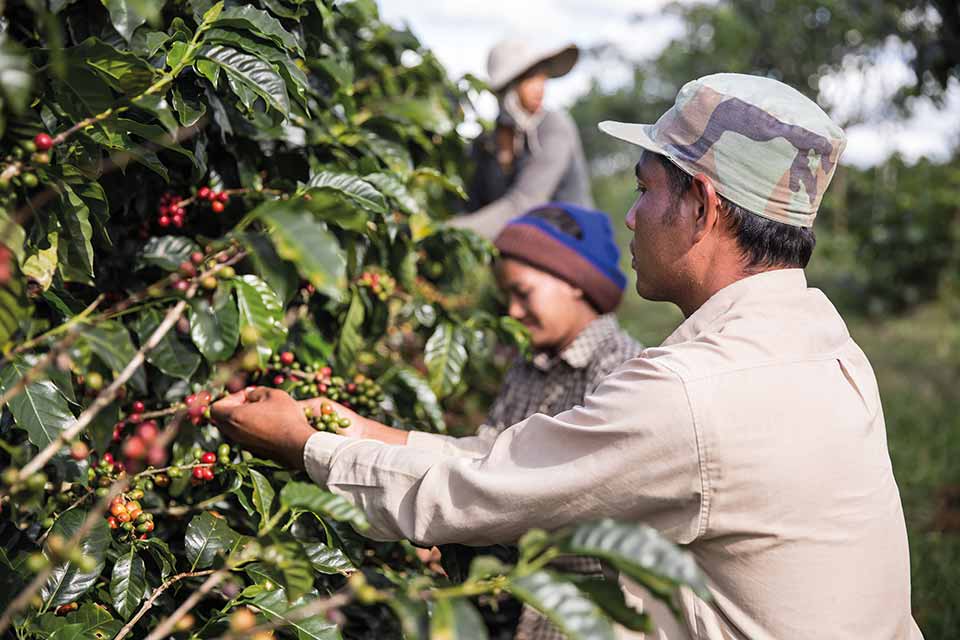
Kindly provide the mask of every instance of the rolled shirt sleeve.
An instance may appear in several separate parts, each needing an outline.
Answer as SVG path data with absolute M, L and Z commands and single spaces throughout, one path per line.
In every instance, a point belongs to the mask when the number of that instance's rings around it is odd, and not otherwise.
M 537 414 L 499 434 L 483 457 L 472 457 L 450 450 L 388 445 L 370 440 L 352 440 L 320 433 L 313 436 L 305 449 L 305 465 L 312 478 L 363 509 L 372 525 L 365 535 L 382 540 L 407 538 L 423 546 L 446 543 L 485 544 L 514 542 L 531 527 L 554 529 L 579 521 L 609 517 L 648 522 L 679 542 L 691 542 L 701 531 L 701 472 L 697 439 L 684 384 L 673 372 L 649 360 L 633 359 L 605 380 L 584 404 L 554 417 Z
M 488 454 L 498 434 L 496 429 L 487 425 L 481 425 L 476 435 L 465 437 L 454 437 L 445 435 L 422 432 L 409 432 L 407 446 L 423 450 L 434 451 L 448 455 L 474 457 L 483 457 Z

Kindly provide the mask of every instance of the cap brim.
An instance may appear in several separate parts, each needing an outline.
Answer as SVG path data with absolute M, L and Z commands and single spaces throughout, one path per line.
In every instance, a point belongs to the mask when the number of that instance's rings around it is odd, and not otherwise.
M 603 121 L 598 124 L 598 128 L 603 132 L 611 136 L 630 143 L 640 147 L 662 155 L 669 155 L 664 148 L 655 142 L 651 136 L 652 125 L 646 124 L 627 123 L 612 121 Z
M 493 92 L 500 92 L 506 89 L 509 85 L 535 68 L 540 67 L 548 77 L 555 78 L 563 76 L 570 72 L 579 59 L 579 47 L 573 43 L 557 49 L 540 54 L 534 60 L 517 71 L 509 74 L 498 80 L 488 79 L 487 84 Z
M 579 48 L 573 43 L 562 48 L 554 53 L 544 57 L 541 63 L 545 68 L 547 73 L 551 78 L 555 78 L 563 76 L 570 72 L 577 62 L 579 57 Z

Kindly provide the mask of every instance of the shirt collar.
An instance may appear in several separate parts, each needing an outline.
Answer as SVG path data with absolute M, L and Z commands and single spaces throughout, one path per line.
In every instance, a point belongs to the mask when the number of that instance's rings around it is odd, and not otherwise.
M 586 367 L 594 356 L 599 345 L 618 330 L 618 325 L 615 317 L 611 313 L 600 316 L 588 324 L 567 347 L 557 355 L 552 355 L 546 352 L 537 352 L 532 359 L 532 364 L 545 372 L 562 360 L 575 369 L 580 369 Z
M 709 328 L 711 324 L 730 309 L 738 301 L 744 298 L 774 292 L 781 292 L 792 289 L 806 289 L 807 283 L 803 269 L 780 269 L 768 271 L 741 279 L 719 290 L 678 327 L 661 345 L 665 347 L 691 340 Z

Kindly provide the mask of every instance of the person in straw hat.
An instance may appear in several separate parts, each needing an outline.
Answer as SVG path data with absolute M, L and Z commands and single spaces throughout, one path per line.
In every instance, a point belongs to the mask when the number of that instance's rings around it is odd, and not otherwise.
M 419 544 L 511 542 L 533 526 L 552 530 L 601 517 L 646 523 L 687 549 L 706 577 L 700 589 L 682 589 L 678 604 L 686 637 L 708 640 L 805 638 L 917 640 L 923 637 L 912 616 L 909 549 L 901 502 L 887 446 L 882 404 L 873 370 L 834 306 L 821 291 L 807 286 L 804 270 L 815 248 L 814 219 L 845 145 L 845 133 L 812 100 L 780 81 L 751 75 L 716 73 L 687 83 L 655 125 L 603 122 L 600 129 L 641 148 L 636 170 L 638 196 L 626 216 L 637 291 L 643 298 L 673 302 L 686 319 L 659 347 L 649 348 L 611 373 L 580 406 L 555 416 L 536 414 L 501 432 L 485 454 L 457 452 L 448 439 L 429 434 L 400 432 L 348 413 L 355 422 L 345 434 L 317 433 L 306 423 L 301 406 L 281 390 L 261 389 L 228 397 L 212 408 L 227 435 L 291 466 L 306 469 L 312 479 L 363 508 L 372 526 L 367 534 L 380 539 L 407 538 Z M 688 577 L 689 565 L 682 564 L 675 575 Z
M 477 209 L 451 221 L 452 226 L 472 230 L 492 241 L 509 220 L 545 202 L 562 201 L 589 208 L 593 206 L 585 157 L 575 123 L 567 112 L 547 110 L 542 107 L 546 80 L 566 75 L 578 61 L 579 49 L 573 44 L 547 51 L 537 50 L 523 39 L 506 39 L 495 45 L 488 56 L 488 85 L 498 98 L 500 110 L 494 131 L 480 136 L 474 143 L 472 154 L 477 169 L 470 189 L 470 205 Z

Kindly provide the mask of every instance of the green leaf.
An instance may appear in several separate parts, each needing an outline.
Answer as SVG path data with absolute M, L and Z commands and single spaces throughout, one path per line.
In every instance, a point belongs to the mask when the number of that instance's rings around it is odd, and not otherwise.
M 239 339 L 239 313 L 236 302 L 232 295 L 232 288 L 228 282 L 223 282 L 214 295 L 212 302 L 204 298 L 194 298 L 191 302 L 191 314 L 190 318 L 191 336 L 194 343 L 206 359 L 211 362 L 219 362 L 227 359 L 235 352 Z
M 404 640 L 426 640 L 429 636 L 429 621 L 426 603 L 421 600 L 408 598 L 402 592 L 398 592 L 386 602 L 399 620 Z
M 59 217 L 62 228 L 58 247 L 60 268 L 65 280 L 86 283 L 92 283 L 93 268 L 92 227 L 89 220 L 90 212 L 85 202 L 68 185 L 64 184 L 59 210 Z M 76 271 L 75 275 L 67 272 L 68 267 Z
M 80 338 L 115 374 L 119 374 L 135 356 L 137 351 L 134 347 L 127 329 L 121 323 L 114 321 L 99 322 L 95 325 L 85 325 Z M 136 371 L 129 381 L 139 393 L 146 393 L 146 375 L 142 365 Z
M 187 58 L 187 56 L 190 52 L 190 48 L 187 43 L 180 41 L 176 41 L 171 45 L 166 58 L 167 65 L 172 69 L 181 65 Z
M 319 516 L 331 517 L 335 520 L 348 522 L 356 528 L 362 530 L 367 528 L 368 524 L 364 515 L 359 509 L 346 499 L 342 497 L 321 489 L 317 486 L 309 483 L 292 482 L 285 485 L 281 492 L 280 500 L 282 505 L 290 509 L 295 509 L 312 513 Z
M 460 383 L 463 371 L 467 361 L 466 341 L 464 335 L 451 322 L 444 322 L 437 327 L 425 345 L 425 361 L 428 369 L 430 385 L 436 394 L 443 397 L 451 394 Z
M 288 620 L 285 614 L 292 609 L 303 605 L 309 598 L 313 599 L 317 596 L 307 596 L 298 600 L 288 601 L 287 595 L 283 589 L 275 589 L 268 591 L 264 591 L 250 601 L 271 621 L 284 620 L 283 628 L 296 630 L 299 640 L 340 640 L 339 628 L 322 614 L 299 620 Z
M 445 432 L 446 428 L 442 408 L 436 395 L 430 385 L 417 370 L 411 367 L 403 366 L 393 370 L 398 382 L 408 390 L 412 392 L 415 400 L 414 409 L 418 416 L 422 415 L 426 418 L 434 429 L 440 432 Z
M 85 635 L 83 625 L 79 624 L 65 624 L 57 629 L 55 632 L 50 635 L 48 640 L 87 640 L 87 636 Z
M 270 519 L 272 505 L 275 497 L 275 491 L 266 476 L 251 468 L 249 471 L 253 489 L 253 502 L 261 517 L 261 527 Z
M 25 389 L 10 399 L 7 404 L 18 427 L 27 431 L 29 441 L 41 449 L 52 442 L 76 420 L 65 398 L 51 380 L 41 378 L 27 385 Z M 4 393 L 18 383 L 31 368 L 27 362 L 21 358 L 16 358 L 0 372 L 0 393 Z
M 314 570 L 326 574 L 348 573 L 356 569 L 351 561 L 341 549 L 318 542 L 309 543 L 305 542 L 302 545 Z
M 141 93 L 153 83 L 155 75 L 155 71 L 145 60 L 127 51 L 121 51 L 95 38 L 88 38 L 75 48 L 71 50 L 71 55 L 76 55 L 90 67 L 114 89 L 129 96 L 133 96 Z
M 41 597 L 49 608 L 75 601 L 95 584 L 105 564 L 105 555 L 111 539 L 110 530 L 105 519 L 98 517 L 93 527 L 79 543 L 83 554 L 93 559 L 96 565 L 92 571 L 82 572 L 74 563 L 70 562 L 57 566 L 41 589 Z M 80 509 L 74 509 L 65 512 L 58 518 L 51 531 L 51 535 L 59 535 L 66 539 L 70 539 L 82 525 L 87 516 L 87 512 Z
M 184 544 L 186 557 L 192 571 L 209 567 L 219 553 L 230 549 L 237 542 L 238 534 L 232 530 L 224 519 L 205 512 L 193 518 L 187 527 Z
M 279 256 L 297 266 L 299 273 L 320 291 L 335 301 L 342 297 L 342 289 L 346 284 L 346 258 L 335 236 L 307 210 L 306 203 L 299 199 L 266 201 L 249 214 L 258 217 L 271 225 L 271 236 Z
M 139 541 L 138 545 L 146 548 L 148 552 L 152 555 L 155 561 L 161 568 L 161 578 L 165 579 L 171 575 L 176 567 L 176 559 L 165 540 L 157 537 L 150 537 L 145 540 Z
M 83 603 L 78 610 L 67 615 L 65 621 L 69 624 L 77 624 L 81 625 L 84 640 L 94 639 L 99 640 L 105 640 L 114 636 L 122 628 L 122 623 L 111 616 L 105 608 L 91 603 Z
M 201 50 L 200 55 L 216 63 L 235 81 L 260 96 L 270 105 L 286 116 L 290 108 L 285 82 L 271 64 L 255 56 L 221 45 L 212 45 Z
M 283 303 L 264 281 L 255 276 L 247 274 L 233 280 L 240 318 L 240 336 L 242 344 L 246 347 L 255 347 L 261 366 L 265 366 L 272 352 L 281 345 L 287 336 L 287 329 L 283 322 Z M 246 327 L 252 327 L 253 331 L 248 331 Z M 251 334 L 256 333 L 255 340 Z
M 112 24 L 126 41 L 130 42 L 134 31 L 140 26 L 146 22 L 146 18 L 136 11 L 136 2 L 129 0 L 102 0 L 103 5 L 108 9 Z
M 204 59 L 200 59 L 194 63 L 195 69 L 212 84 L 215 89 L 218 85 L 218 81 L 221 68 L 218 64 L 212 61 Z
M 591 556 L 607 561 L 623 573 L 649 588 L 655 594 L 669 601 L 679 585 L 689 585 L 701 598 L 710 599 L 710 594 L 706 587 L 705 577 L 697 566 L 693 556 L 662 536 L 654 529 L 645 525 L 618 522 L 608 519 L 597 522 L 581 524 L 561 542 L 561 550 L 566 554 Z
M 136 552 L 135 547 L 131 544 L 129 551 L 120 556 L 114 564 L 110 585 L 110 591 L 114 607 L 125 620 L 134 612 L 142 600 L 147 590 L 146 574 L 144 562 Z
M 393 175 L 384 173 L 375 173 L 366 175 L 363 179 L 373 185 L 383 194 L 393 199 L 398 205 L 401 210 L 409 214 L 414 214 L 420 212 L 421 208 L 415 198 L 409 193 L 404 184 Z
M 256 233 L 245 233 L 240 237 L 249 251 L 249 259 L 253 264 L 256 272 L 277 294 L 285 303 L 290 301 L 297 292 L 299 284 L 299 278 L 296 268 L 279 257 L 273 243 L 266 234 Z
M 201 357 L 192 347 L 179 338 L 175 330 L 166 333 L 152 350 L 146 354 L 146 360 L 165 374 L 179 379 L 188 380 L 200 365 Z M 162 322 L 163 316 L 157 309 L 151 308 L 142 312 L 135 322 L 135 326 L 141 345 L 146 343 L 149 338 Z
M 342 228 L 360 233 L 367 231 L 370 214 L 358 205 L 357 201 L 336 190 L 325 188 L 311 188 L 306 191 L 305 200 L 309 209 L 320 219 Z M 310 197 L 306 201 L 306 195 Z
M 22 271 L 23 275 L 39 284 L 42 290 L 47 290 L 51 285 L 58 266 L 59 250 L 59 235 L 57 231 L 51 231 L 46 238 L 48 246 L 44 247 L 33 245 L 28 246 L 26 250 L 26 257 L 22 265 Z
M 571 640 L 614 640 L 614 630 L 600 609 L 571 582 L 548 571 L 541 570 L 523 577 L 511 579 L 508 589 L 518 599 L 544 614 L 549 620 Z
M 351 301 L 340 327 L 340 334 L 337 343 L 336 355 L 338 364 L 343 368 L 350 370 L 354 368 L 357 352 L 364 346 L 364 339 L 361 331 L 365 316 L 365 309 L 362 297 L 356 287 L 351 287 Z
M 429 98 L 399 98 L 391 101 L 378 104 L 376 109 L 378 113 L 406 122 L 441 135 L 446 135 L 453 130 L 453 123 L 446 108 L 439 97 L 434 96 Z
M 4 346 L 10 338 L 16 334 L 20 327 L 22 321 L 30 317 L 33 306 L 27 296 L 26 280 L 20 275 L 15 257 L 10 259 L 9 266 L 11 273 L 6 283 L 0 285 L 0 350 L 7 350 Z M 4 222 L 0 217 L 0 229 Z
M 465 598 L 457 598 L 455 599 L 442 599 L 431 602 L 430 611 L 430 640 L 486 640 L 488 636 L 483 620 L 472 604 Z
M 303 51 L 293 35 L 286 30 L 279 21 L 267 12 L 247 4 L 237 7 L 232 7 L 223 11 L 213 24 L 220 26 L 227 26 L 238 27 L 250 30 L 256 35 L 274 41 L 279 45 L 296 53 L 302 57 Z
M 197 123 L 206 113 L 206 104 L 196 96 L 185 92 L 179 87 L 174 87 L 172 94 L 172 104 L 177 113 L 180 124 L 185 127 L 191 126 Z
M 370 184 L 355 175 L 351 174 L 328 171 L 320 171 L 311 177 L 308 186 L 312 188 L 327 188 L 342 193 L 355 201 L 364 208 L 377 213 L 383 213 L 387 211 L 386 204 L 382 194 Z
M 159 236 L 150 238 L 141 250 L 137 260 L 137 267 L 142 268 L 146 266 L 156 266 L 168 271 L 176 271 L 182 262 L 189 261 L 192 253 L 200 250 L 200 246 L 185 236 Z
M 289 599 L 296 600 L 308 592 L 313 588 L 313 574 L 310 562 L 305 558 L 302 547 L 297 542 L 288 542 L 270 545 L 263 550 L 263 560 L 279 570 L 280 583 L 284 588 Z
M 589 578 L 575 579 L 575 583 L 580 590 L 588 595 L 609 617 L 629 630 L 647 633 L 653 632 L 652 621 L 648 615 L 633 608 L 625 600 L 623 591 L 618 583 L 610 580 L 587 577 Z
M 370 150 L 392 171 L 405 178 L 409 175 L 413 168 L 413 161 L 406 145 L 383 137 L 369 131 L 364 131 L 362 137 L 363 141 Z
M 467 195 L 461 183 L 454 180 L 432 167 L 420 167 L 414 173 L 412 177 L 415 182 L 422 183 L 431 183 L 439 185 L 444 189 L 457 195 L 462 199 L 467 200 Z

